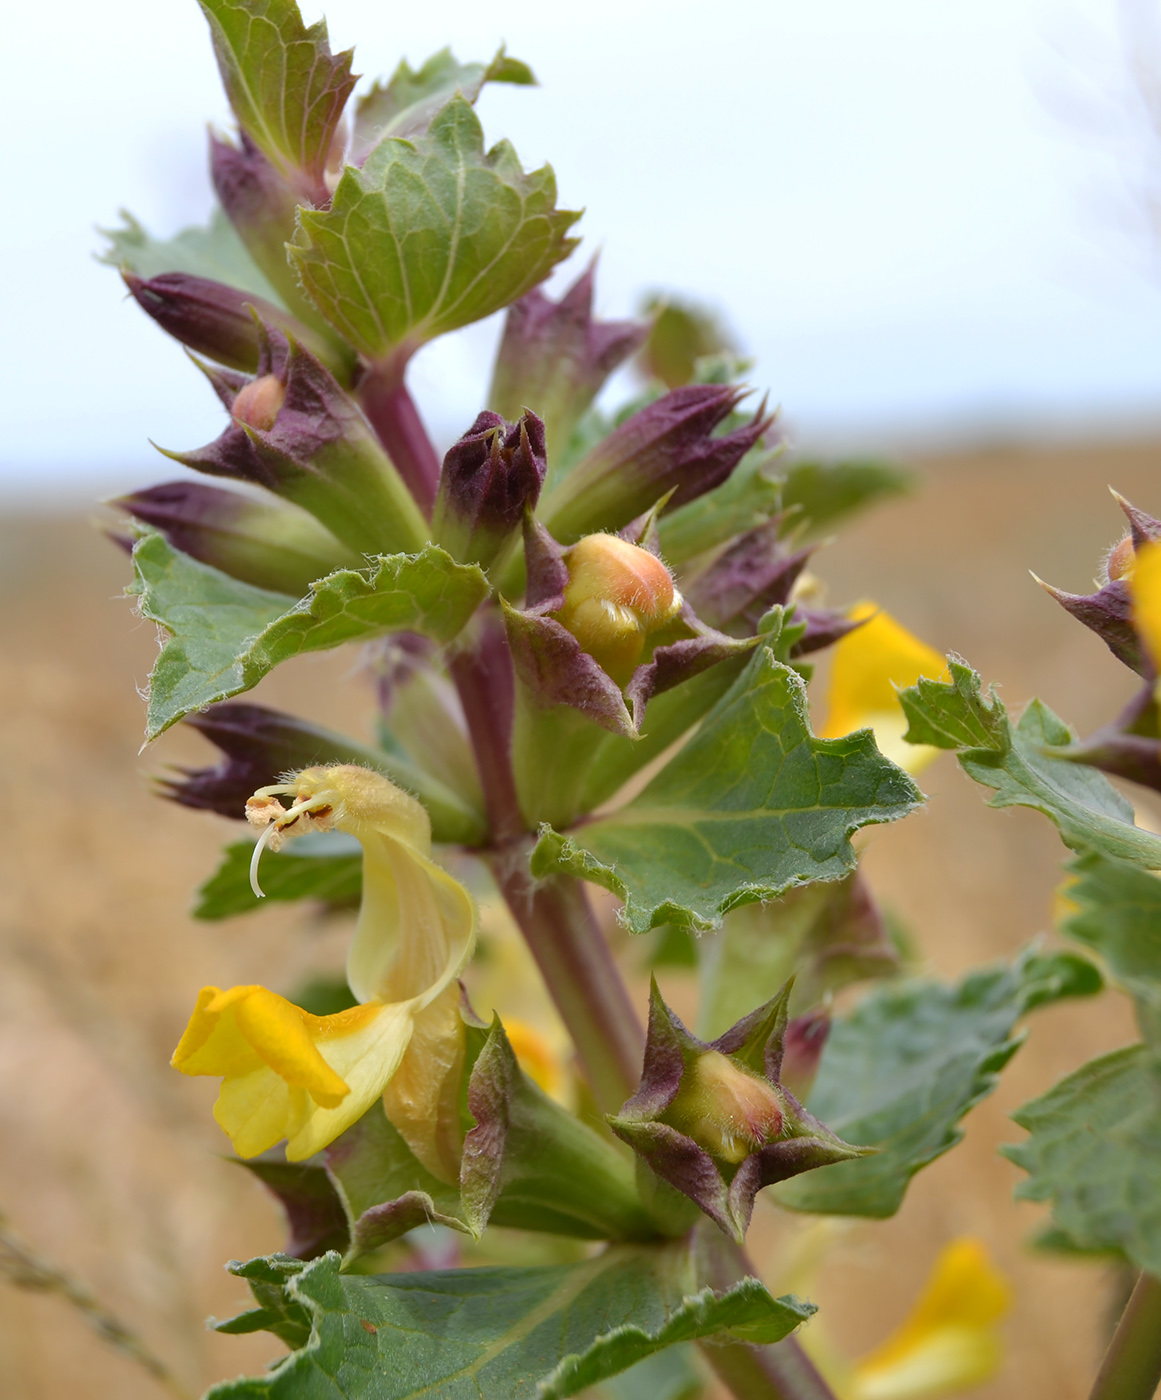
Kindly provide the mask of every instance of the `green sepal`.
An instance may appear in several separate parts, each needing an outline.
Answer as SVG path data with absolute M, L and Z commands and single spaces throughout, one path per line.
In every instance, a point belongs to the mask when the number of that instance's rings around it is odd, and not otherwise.
M 815 739 L 810 727 L 805 687 L 795 671 L 777 660 L 772 644 L 760 645 L 740 677 L 706 717 L 694 737 L 633 801 L 566 837 L 545 825 L 531 859 L 536 878 L 561 870 L 604 886 L 624 900 L 621 920 L 635 934 L 667 922 L 702 930 L 718 927 L 724 914 L 739 905 L 775 898 L 792 886 L 841 877 L 856 864 L 848 836 L 862 826 L 894 820 L 917 807 L 922 796 L 908 776 L 880 754 L 868 729 L 837 739 Z
M 380 1103 L 375 1102 L 366 1114 L 330 1144 L 325 1153 L 328 1173 L 347 1219 L 349 1239 L 344 1262 L 349 1265 L 362 1255 L 384 1247 L 413 1228 L 435 1222 L 463 1233 L 474 1233 L 465 1217 L 458 1187 L 439 1180 L 416 1159 L 400 1134 L 389 1122 Z
M 469 102 L 458 93 L 441 109 L 426 132 L 412 140 L 388 139 L 375 148 L 362 169 L 347 166 L 328 210 L 300 210 L 298 232 L 288 249 L 309 295 L 335 328 L 370 359 L 382 359 L 401 349 L 402 359 L 432 338 L 485 317 L 513 301 L 543 279 L 576 245 L 566 232 L 580 214 L 556 208 L 555 179 L 550 166 L 526 175 L 509 143 L 501 142 L 485 154 L 482 129 Z
M 238 122 L 258 147 L 297 186 L 304 197 L 326 197 L 324 178 L 334 136 L 348 97 L 357 79 L 350 71 L 353 49 L 332 56 L 325 19 L 305 27 L 296 0 L 197 0 L 209 25 L 225 90 Z
M 898 694 L 909 724 L 907 741 L 956 751 L 964 771 L 979 784 L 996 790 L 988 805 L 995 807 L 1022 805 L 1041 811 L 1054 822 L 1064 843 L 1075 850 L 1090 849 L 1152 869 L 1161 868 L 1161 838 L 1134 825 L 1133 807 L 1096 768 L 1046 755 L 1045 748 L 1070 745 L 1077 739 L 1073 731 L 1039 700 L 1032 700 L 1014 727 L 994 689 L 982 695 L 979 674 L 956 657 L 949 657 L 950 683 L 923 679 Z
M 1138 1268 L 1161 1275 L 1161 1065 L 1153 1048 L 1137 1044 L 1093 1060 L 1012 1115 L 1015 1122 L 1031 1134 L 1023 1143 L 1002 1147 L 1001 1152 L 1030 1175 L 1015 1191 L 1018 1198 L 1051 1202 L 1053 1223 L 1080 1249 L 1092 1251 L 1121 1250 Z
M 910 1177 L 954 1146 L 964 1134 L 959 1121 L 997 1085 L 999 1073 L 1023 1042 L 1015 1024 L 1030 1010 L 1065 997 L 1091 995 L 1101 988 L 1100 974 L 1092 964 L 1074 954 L 1025 952 L 1012 964 L 977 970 L 955 986 L 914 979 L 872 988 L 851 1015 L 834 1020 L 807 1107 L 847 1141 L 877 1147 L 877 1155 L 816 1170 L 773 1189 L 780 1204 L 792 1209 L 823 1214 L 887 1218 L 900 1208 Z
M 256 1271 L 255 1263 L 281 1270 L 282 1309 L 311 1318 L 310 1339 L 261 1378 L 226 1381 L 209 1390 L 206 1400 L 411 1400 L 438 1394 L 441 1400 L 564 1400 L 668 1347 L 702 1338 L 770 1345 L 791 1332 L 815 1310 L 794 1298 L 774 1299 L 756 1278 L 746 1278 L 722 1291 L 700 1286 L 686 1245 L 614 1246 L 595 1258 L 577 1264 L 536 1268 L 486 1267 L 439 1272 L 372 1275 L 341 1274 L 336 1253 L 305 1264 L 279 1257 L 230 1267 L 268 1294 L 266 1271 Z M 268 1314 L 277 1312 L 270 1299 L 262 1304 Z
M 657 1227 L 638 1196 L 632 1160 L 548 1096 L 520 1068 L 497 1015 L 471 1071 L 467 1103 L 476 1124 L 465 1140 L 460 1183 L 466 1221 L 479 1234 L 487 1222 L 589 1239 L 645 1240 L 657 1236 Z
M 148 279 L 167 273 L 184 273 L 232 286 L 276 305 L 284 305 L 279 294 L 261 271 L 223 211 L 215 207 L 208 225 L 185 228 L 169 240 L 156 239 L 127 211 L 120 211 L 124 226 L 118 229 L 99 230 L 109 241 L 109 246 L 97 256 L 99 261 Z
M 445 644 L 459 632 L 488 591 L 487 581 L 478 567 L 458 565 L 444 551 L 430 544 L 417 554 L 379 556 L 366 572 L 343 569 L 313 584 L 311 593 L 301 601 L 244 584 L 173 549 L 161 535 L 147 533 L 134 548 L 135 580 L 126 591 L 140 597 L 139 612 L 168 631 L 150 678 L 146 738 L 151 740 L 189 713 L 248 690 L 277 665 L 291 657 L 396 630 L 416 631 Z

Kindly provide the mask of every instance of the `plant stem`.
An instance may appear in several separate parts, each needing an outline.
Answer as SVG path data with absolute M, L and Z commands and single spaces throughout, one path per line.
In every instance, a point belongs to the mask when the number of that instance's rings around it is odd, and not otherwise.
M 580 882 L 571 876 L 558 876 L 536 883 L 528 872 L 528 849 L 522 845 L 493 859 L 495 877 L 535 959 L 554 1002 L 572 1038 L 600 1109 L 615 1113 L 637 1087 L 645 1043 L 640 1021 Z
M 1161 1279 L 1142 1271 L 1118 1324 L 1091 1392 L 1090 1400 L 1151 1400 L 1161 1383 Z
M 511 763 L 514 682 L 511 659 L 502 622 L 491 609 L 477 619 L 472 637 L 449 660 L 450 673 L 459 693 L 479 773 L 492 835 L 492 868 L 499 887 L 537 963 L 546 986 L 575 1045 L 598 1104 L 605 1112 L 617 1111 L 637 1086 L 645 1043 L 640 1021 L 580 882 L 567 876 L 536 883 L 528 872 L 529 832 L 520 810 Z
M 425 515 L 430 516 L 439 483 L 440 462 L 404 381 L 401 369 L 390 361 L 371 367 L 359 385 L 359 393 L 363 408 L 382 445 Z
M 737 1400 L 834 1400 L 834 1395 L 800 1346 L 792 1337 L 772 1347 L 752 1346 L 740 1343 L 721 1344 L 701 1343 L 700 1350 L 713 1371 L 729 1388 Z
M 514 679 L 512 663 L 503 624 L 495 609 L 489 607 L 481 612 L 448 660 L 449 672 L 458 692 L 481 783 L 493 846 L 503 847 L 527 834 L 527 828 L 520 810 L 511 761 L 511 740 L 514 700 Z
M 737 1400 L 835 1400 L 834 1394 L 796 1338 L 791 1336 L 772 1346 L 754 1346 L 741 1343 L 720 1344 L 707 1341 L 699 1343 L 699 1349 L 714 1372 L 730 1389 Z M 757 1275 L 743 1248 L 703 1222 L 697 1233 L 701 1273 L 715 1289 L 727 1289 L 744 1277 Z

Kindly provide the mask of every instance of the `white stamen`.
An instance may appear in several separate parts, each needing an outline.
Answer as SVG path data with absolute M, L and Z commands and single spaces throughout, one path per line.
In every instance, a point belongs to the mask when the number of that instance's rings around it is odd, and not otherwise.
M 265 897 L 259 884 L 257 875 L 259 862 L 264 849 L 269 844 L 299 817 L 304 814 L 309 815 L 312 809 L 329 805 L 326 798 L 316 795 L 297 802 L 263 829 L 252 854 L 250 869 L 250 881 L 252 890 L 259 899 Z M 270 788 L 261 789 L 255 795 L 268 796 L 295 790 L 284 786 L 278 789 Z
M 251 861 L 249 874 L 251 887 L 256 897 L 261 898 L 265 897 L 258 881 L 258 868 L 261 855 L 277 828 L 276 823 L 272 823 L 263 829 L 254 847 Z

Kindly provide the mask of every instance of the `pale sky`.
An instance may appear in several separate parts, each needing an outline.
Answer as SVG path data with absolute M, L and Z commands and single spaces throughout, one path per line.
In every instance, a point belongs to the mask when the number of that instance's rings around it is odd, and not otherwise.
M 1161 275 L 1149 266 L 1150 239 L 1132 223 L 1127 184 L 1155 151 L 1116 104 L 1125 82 L 1118 63 L 1114 0 L 727 0 L 710 7 L 678 0 L 590 0 L 584 10 L 513 0 L 384 5 L 381 0 L 333 0 L 327 11 L 334 48 L 356 44 L 356 69 L 371 79 L 450 43 L 460 60 L 487 59 L 501 42 L 538 72 L 539 89 L 491 87 L 479 103 L 488 141 L 510 137 L 526 167 L 552 161 L 564 205 L 583 208 L 581 259 L 600 249 L 599 307 L 608 316 L 631 314 L 643 293 L 655 288 L 696 295 L 720 309 L 755 362 L 753 383 L 770 391 L 803 446 L 850 447 L 1161 427 Z M 205 219 L 212 199 L 205 169 L 205 122 L 229 124 L 205 25 L 194 0 L 58 0 L 51 10 L 27 4 L 6 21 L 9 63 L 0 116 L 22 139 L 8 150 L 0 377 L 5 409 L 0 495 L 74 500 L 176 474 L 148 444 L 193 448 L 221 430 L 221 410 L 181 351 L 123 295 L 115 272 L 92 261 L 98 235 L 124 205 L 158 235 Z M 466 428 L 480 404 L 498 324 L 494 319 L 429 348 L 413 364 L 413 388 L 441 443 Z M 1089 105 L 1071 125 L 1059 110 Z

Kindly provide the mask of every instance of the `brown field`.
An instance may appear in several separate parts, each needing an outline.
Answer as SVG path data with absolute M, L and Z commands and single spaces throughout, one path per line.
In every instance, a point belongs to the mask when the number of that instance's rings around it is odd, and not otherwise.
M 203 756 L 194 736 L 174 734 L 138 756 L 143 685 L 155 650 L 154 631 L 119 597 L 127 564 L 80 519 L 15 517 L 0 527 L 0 565 L 5 603 L 0 629 L 0 752 L 9 785 L 0 920 L 0 1208 L 19 1231 L 136 1327 L 194 1393 L 215 1379 L 257 1369 L 279 1350 L 270 1337 L 224 1338 L 203 1329 L 206 1315 L 228 1316 L 245 1297 L 221 1263 L 279 1247 L 278 1212 L 247 1175 L 221 1159 L 227 1145 L 209 1116 L 215 1085 L 175 1075 L 166 1063 L 200 984 L 263 981 L 285 986 L 311 967 L 336 965 L 343 932 L 281 907 L 227 924 L 196 924 L 186 914 L 190 892 L 211 869 L 228 824 L 158 802 L 148 780 L 163 764 Z M 1105 484 L 1161 512 L 1161 445 L 993 450 L 923 463 L 920 493 L 849 528 L 817 567 L 837 602 L 872 595 L 935 647 L 959 650 L 1016 705 L 1036 693 L 1084 733 L 1112 715 L 1131 690 L 1132 676 L 1032 583 L 1026 570 L 1083 592 L 1120 521 Z M 1025 1243 L 1043 1213 L 1010 1197 L 1021 1173 L 995 1154 L 995 1145 L 1021 1136 L 1006 1114 L 1083 1062 L 1134 1037 L 1122 998 L 1040 1012 L 995 1096 L 971 1114 L 965 1144 L 918 1176 L 898 1218 L 854 1230 L 824 1273 L 817 1293 L 831 1333 L 857 1355 L 901 1318 L 940 1245 L 963 1232 L 982 1236 L 1016 1287 L 1005 1369 L 980 1397 L 1070 1400 L 1088 1393 L 1114 1279 L 1100 1266 L 1031 1254 Z M 877 893 L 911 927 L 932 970 L 945 976 L 1006 954 L 1048 928 L 1062 850 L 1048 821 L 1028 811 L 993 812 L 946 756 L 922 776 L 930 807 L 872 838 L 866 864 Z M 6 1400 L 151 1400 L 164 1394 L 153 1379 L 96 1337 L 64 1301 L 0 1285 L 0 1392 Z M 364 733 L 370 702 L 353 653 L 294 662 L 261 685 L 258 698 Z M 760 1267 L 776 1282 L 785 1227 L 768 1212 L 752 1240 Z

